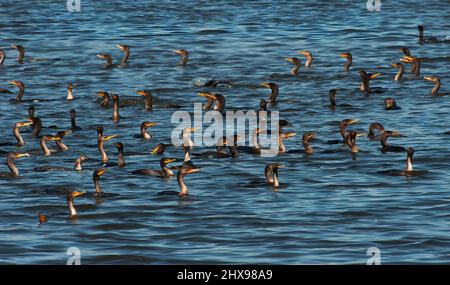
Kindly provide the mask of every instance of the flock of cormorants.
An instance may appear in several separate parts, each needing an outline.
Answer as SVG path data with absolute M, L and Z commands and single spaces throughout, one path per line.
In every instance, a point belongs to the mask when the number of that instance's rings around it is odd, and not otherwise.
M 133 170 L 131 174 L 156 176 L 164 178 L 176 176 L 180 191 L 161 191 L 158 195 L 175 194 L 181 197 L 188 195 L 187 185 L 183 182 L 185 175 L 201 170 L 192 163 L 191 156 L 195 156 L 219 158 L 236 157 L 242 152 L 253 154 L 260 154 L 263 149 L 259 141 L 259 134 L 263 131 L 258 128 L 253 129 L 253 139 L 248 146 L 238 146 L 237 142 L 240 138 L 236 135 L 230 138 L 224 137 L 217 145 L 215 150 L 202 153 L 191 153 L 194 146 L 191 135 L 195 128 L 184 128 L 182 132 L 184 159 L 182 166 L 168 166 L 177 160 L 173 158 L 164 157 L 160 159 L 160 170 L 146 169 Z M 15 146 L 19 148 L 26 144 L 19 130 L 27 126 L 32 129 L 31 137 L 39 140 L 41 151 L 25 153 L 0 151 L 6 155 L 6 164 L 11 172 L 1 173 L 1 177 L 7 177 L 14 178 L 19 176 L 19 172 L 14 163 L 16 159 L 42 154 L 47 157 L 56 151 L 65 151 L 69 148 L 63 143 L 64 135 L 81 130 L 76 121 L 76 110 L 70 110 L 71 130 L 58 132 L 54 135 L 41 135 L 42 123 L 41 119 L 35 115 L 35 106 L 29 106 L 27 120 L 16 123 L 13 127 L 13 134 L 17 141 L 16 144 L 4 143 L 0 146 Z M 353 131 L 347 131 L 347 127 L 357 122 L 357 119 L 344 119 L 338 127 L 343 140 L 331 141 L 327 143 L 344 143 L 353 154 L 359 151 L 355 140 L 360 136 L 366 136 L 370 139 L 376 139 L 380 140 L 383 152 L 407 152 L 406 168 L 395 175 L 414 175 L 412 160 L 414 152 L 412 147 L 393 146 L 387 143 L 388 138 L 400 136 L 399 132 L 387 130 L 379 123 L 375 122 L 370 125 L 368 133 Z M 121 142 L 114 143 L 118 153 L 118 163 L 110 162 L 104 147 L 105 143 L 117 137 L 117 135 L 104 135 L 103 126 L 97 126 L 97 144 L 101 157 L 101 167 L 93 172 L 93 180 L 95 188 L 95 196 L 100 197 L 105 194 L 101 189 L 99 181 L 101 176 L 112 166 L 125 167 L 124 148 Z M 308 155 L 314 152 L 310 142 L 315 138 L 315 132 L 305 132 L 302 137 L 303 150 L 295 150 L 287 151 L 283 140 L 296 135 L 292 132 L 284 132 L 283 127 L 291 125 L 285 120 L 279 120 L 278 128 L 274 132 L 278 138 L 278 148 L 280 153 L 304 153 Z M 395 82 L 401 80 L 405 69 L 404 63 L 411 65 L 410 72 L 418 77 L 420 76 L 421 59 L 411 54 L 409 48 L 402 48 L 403 56 L 399 62 L 390 65 L 398 70 L 394 78 Z M 141 104 L 136 100 L 121 103 L 118 94 L 110 94 L 104 90 L 97 94 L 101 99 L 100 106 L 109 107 L 112 99 L 113 109 L 112 119 L 114 123 L 119 123 L 121 117 L 119 111 L 121 106 L 128 104 Z M 215 110 L 221 113 L 225 112 L 225 99 L 223 95 L 211 92 L 201 92 L 197 94 L 207 100 L 203 107 L 204 110 Z M 154 98 L 150 90 L 139 90 L 135 92 L 142 96 L 147 110 L 155 108 L 172 108 L 176 109 L 180 106 Z M 116 45 L 124 54 L 118 64 L 114 64 L 111 54 L 99 54 L 96 56 L 105 61 L 104 67 L 127 66 L 130 53 L 130 47 L 126 45 Z M 274 191 L 278 191 L 279 183 L 278 171 L 283 165 L 275 163 L 268 163 L 264 171 L 266 183 L 273 186 Z M 279 86 L 272 82 L 267 82 L 260 85 L 271 90 L 268 100 L 261 100 L 258 112 L 270 112 L 267 108 L 269 103 L 275 103 L 279 94 Z M 285 58 L 294 65 L 290 73 L 295 76 L 303 65 L 305 69 L 313 66 L 313 56 L 310 50 L 297 52 L 307 58 L 304 66 L 298 57 Z M 371 80 L 378 77 L 381 73 L 370 73 L 360 70 L 359 74 L 361 78 L 360 90 L 368 94 L 374 92 L 370 86 Z M 70 191 L 67 195 L 67 204 L 71 218 L 77 217 L 77 212 L 74 206 L 74 199 L 86 194 L 86 191 Z M 140 134 L 136 137 L 150 141 L 153 137 L 148 130 L 157 124 L 157 122 L 143 121 L 140 127 Z M 25 57 L 25 47 L 18 45 L 11 45 L 18 53 L 17 62 L 24 65 L 26 61 L 39 61 L 40 59 Z M 420 44 L 448 42 L 448 40 L 424 36 L 423 26 L 418 26 Z M 9 81 L 19 89 L 14 101 L 21 102 L 30 102 L 23 99 L 25 92 L 25 84 L 21 81 Z M 424 79 L 433 82 L 434 86 L 430 93 L 434 95 L 444 95 L 438 92 L 441 86 L 440 78 L 436 76 L 425 76 Z M 73 169 L 63 169 L 68 170 L 82 171 L 82 164 L 89 159 L 86 155 L 81 155 L 76 159 Z M 184 66 L 188 64 L 188 51 L 182 49 L 173 51 L 180 56 L 179 65 Z M 345 52 L 339 55 L 347 60 L 344 66 L 344 71 L 350 71 L 353 60 L 351 52 Z M 336 105 L 336 89 L 330 89 L 329 94 L 330 108 L 334 109 L 345 105 Z M 386 109 L 391 110 L 400 109 L 394 98 L 385 98 L 384 103 Z M 159 143 L 152 149 L 150 153 L 161 155 L 170 144 Z M 228 80 L 214 80 L 205 83 L 204 87 L 216 87 L 221 84 L 233 84 Z M 74 84 L 70 83 L 67 88 L 67 101 L 74 100 L 73 91 Z M 55 170 L 55 167 L 43 166 L 34 169 L 34 171 L 43 171 Z M 0 49 L 0 66 L 4 64 L 6 56 L 5 51 Z M 46 222 L 47 217 L 39 212 L 38 216 L 40 224 Z M 51 149 L 46 145 L 50 142 L 55 142 L 57 150 Z M 9 90 L 0 88 L 0 93 L 13 93 Z

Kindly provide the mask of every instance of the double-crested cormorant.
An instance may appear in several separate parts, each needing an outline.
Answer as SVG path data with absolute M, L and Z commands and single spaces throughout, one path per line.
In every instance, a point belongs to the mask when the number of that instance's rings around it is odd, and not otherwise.
M 29 154 L 27 153 L 8 153 L 6 157 L 6 163 L 10 171 L 11 172 L 4 172 L 0 173 L 0 177 L 5 177 L 12 178 L 17 177 L 19 176 L 19 172 L 17 168 L 14 163 L 14 160 L 18 158 L 25 157 L 29 157 Z
M 291 137 L 295 136 L 297 134 L 294 132 L 287 132 L 285 133 L 279 132 L 278 137 L 278 144 L 279 150 L 278 148 L 279 153 L 284 153 L 286 152 L 286 148 L 284 144 L 283 140 L 288 138 Z
M 209 92 L 199 92 L 198 95 L 206 98 L 209 100 L 207 104 L 207 105 L 204 106 L 204 109 L 207 110 L 211 107 L 212 104 L 209 104 L 210 100 L 213 100 L 214 106 L 214 110 L 220 112 L 218 113 L 222 113 L 224 111 L 225 105 L 225 97 L 222 95 Z
M 42 152 L 43 150 L 44 156 L 49 156 L 51 155 L 51 151 L 48 148 L 46 144 L 49 141 L 57 141 L 61 140 L 61 138 L 56 136 L 44 135 L 40 137 L 40 145 Z
M 73 94 L 73 84 L 71 83 L 69 83 L 67 89 L 67 95 L 66 100 L 70 101 L 74 99 Z
M 357 153 L 359 150 L 358 146 L 356 144 L 356 138 L 358 135 L 359 134 L 355 131 L 351 131 L 349 134 L 348 132 L 345 138 L 344 143 L 350 148 L 352 153 Z
M 120 49 L 124 54 L 120 62 L 120 66 L 121 64 L 122 66 L 128 64 L 128 59 L 130 55 L 130 51 L 129 46 L 125 45 L 121 45 L 119 44 L 115 46 Z
M 19 45 L 12 45 L 11 47 L 15 49 L 19 52 L 19 56 L 18 54 L 17 60 L 19 64 L 23 64 L 24 62 L 25 50 L 23 46 Z
M 404 67 L 402 63 L 398 62 L 399 63 L 392 63 L 391 66 L 398 69 L 397 73 L 394 78 L 395 81 L 400 81 L 404 72 Z
M 301 67 L 301 61 L 296 57 L 290 57 L 292 58 L 286 58 L 286 60 L 290 62 L 295 65 L 294 66 L 291 70 L 291 74 L 293 75 L 297 75 L 298 73 L 298 71 Z
M 232 84 L 230 80 L 221 80 L 211 79 L 213 80 L 209 80 L 202 86 L 205 87 L 216 87 L 220 84 L 224 84 L 228 86 L 232 86 L 230 85 Z
M 80 155 L 82 156 L 79 156 L 76 160 L 74 164 L 74 169 L 77 171 L 81 171 L 82 169 L 82 163 L 86 162 L 88 159 L 89 158 L 85 155 Z
M 274 187 L 277 192 L 277 188 L 280 186 L 279 184 L 278 169 L 284 167 L 284 165 L 275 163 L 270 163 L 266 165 L 264 173 L 265 174 L 266 182 Z
M 67 194 L 67 203 L 69 211 L 69 217 L 72 218 L 76 217 L 77 216 L 77 212 L 74 206 L 74 202 L 73 204 L 74 199 L 75 199 L 86 194 L 86 192 L 85 191 L 81 192 L 75 191 L 73 191 Z
M 304 66 L 306 67 L 304 68 L 310 68 L 312 64 L 313 58 L 312 53 L 308 50 L 304 50 L 306 51 L 298 51 L 298 53 L 304 55 L 306 57 L 307 61 L 306 61 Z
M 370 82 L 371 79 L 378 77 L 381 73 L 377 73 L 371 74 L 361 70 L 359 72 L 361 79 L 360 90 L 367 93 L 371 93 Z
M 118 136 L 118 135 L 103 136 L 103 134 L 98 136 L 98 143 L 97 145 L 99 150 L 101 154 L 102 163 L 105 164 L 108 162 L 108 157 L 104 149 L 104 143 Z
M 104 66 L 110 68 L 108 67 L 112 67 L 112 56 L 109 54 L 97 54 L 96 56 L 101 59 L 105 60 L 107 62 L 104 65 Z
M 352 64 L 352 54 L 349 52 L 344 52 L 346 53 L 342 53 L 338 56 L 340 56 L 346 59 L 347 60 L 345 64 L 344 65 L 344 71 L 349 71 L 350 67 Z
M 384 101 L 385 109 L 388 110 L 398 110 L 402 108 L 398 106 L 397 107 L 396 100 L 393 98 L 385 98 Z
M 106 168 L 102 168 L 95 170 L 93 173 L 93 180 L 95 188 L 95 196 L 101 196 L 103 193 L 101 189 L 99 181 L 101 176 L 109 169 Z
M 0 66 L 2 66 L 6 57 L 6 56 L 5 52 L 1 49 L 0 50 Z
M 161 158 L 160 161 L 161 170 L 141 169 L 133 171 L 132 172 L 133 174 L 146 175 L 161 177 L 161 178 L 170 177 L 175 175 L 170 168 L 167 167 L 168 164 L 177 160 L 174 158 Z
M 302 137 L 302 145 L 303 143 L 305 153 L 310 154 L 312 154 L 314 151 L 310 144 L 310 141 L 315 138 L 315 133 L 311 132 L 306 132 L 308 133 L 304 133 Z
M 405 148 L 400 146 L 394 146 L 390 145 L 387 143 L 387 139 L 390 137 L 396 137 L 400 136 L 400 133 L 395 131 L 385 131 L 381 134 L 380 141 L 382 147 L 382 151 L 383 153 L 388 152 L 401 152 L 405 151 Z
M 188 190 L 186 185 L 184 181 L 184 176 L 188 174 L 193 173 L 200 171 L 200 168 L 199 168 L 185 164 L 179 170 L 177 174 L 177 181 L 180 188 L 180 192 L 172 191 L 163 191 L 158 193 L 158 195 L 178 195 L 179 197 L 183 197 L 188 195 Z
M 25 86 L 23 82 L 21 81 L 9 81 L 10 84 L 14 85 L 19 88 L 19 90 L 15 99 L 17 101 L 22 101 L 22 98 L 24 94 L 25 88 Z
M 435 85 L 434 86 L 432 90 L 431 89 L 431 94 L 434 95 L 438 95 L 438 92 L 441 86 L 440 78 L 436 76 L 426 76 L 428 77 L 424 77 L 424 79 L 429 81 L 434 82 Z
M 418 29 L 419 35 L 418 43 L 422 44 L 425 43 L 436 43 L 440 41 L 435 37 L 424 37 L 424 27 L 422 25 L 418 25 Z
M 77 131 L 82 129 L 82 128 L 77 126 L 76 121 L 76 110 L 72 109 L 70 112 L 71 126 L 71 131 Z
M 384 127 L 379 123 L 378 122 L 374 122 L 369 126 L 369 130 L 368 135 L 369 139 L 375 139 L 375 130 L 379 130 L 381 134 L 382 133 L 385 131 Z
M 119 107 L 119 96 L 116 94 L 111 94 L 111 96 L 113 100 L 114 105 L 113 106 L 113 112 L 112 119 L 114 123 L 118 124 L 120 120 Z
M 117 149 L 118 153 L 118 166 L 121 167 L 125 167 L 126 165 L 123 152 L 123 144 L 120 142 L 113 143 Z
M 337 106 L 344 107 L 351 107 L 351 105 L 347 104 L 343 104 L 337 105 L 336 102 L 336 97 L 337 91 L 336 89 L 333 89 L 329 90 L 329 96 L 330 106 L 329 104 L 330 109 L 334 110 Z
M 153 104 L 153 97 L 150 91 L 146 90 L 140 90 L 136 91 L 136 93 L 144 97 L 145 103 L 145 108 L 148 110 L 152 110 Z
M 13 128 L 13 134 L 17 141 L 17 146 L 22 146 L 25 144 L 23 139 L 21 135 L 20 134 L 19 129 L 22 127 L 27 126 L 32 124 L 31 120 L 26 122 L 20 122 L 16 123 L 14 127 Z
M 418 58 L 414 56 L 405 56 L 400 59 L 400 61 L 407 63 L 412 65 L 411 66 L 410 72 L 416 75 L 416 76 L 420 76 L 420 72 L 421 62 L 420 58 Z
M 141 124 L 140 129 L 140 134 L 138 135 L 136 135 L 136 137 L 143 138 L 147 140 L 151 140 L 152 139 L 152 135 L 147 131 L 147 129 L 156 125 L 158 125 L 158 123 L 154 122 L 145 121 Z
M 271 83 L 261 83 L 261 86 L 271 89 L 271 95 L 269 97 L 268 102 L 273 103 L 275 102 L 279 94 L 279 88 L 278 84 L 269 82 Z
M 104 91 L 99 91 L 101 92 L 97 92 L 97 96 L 102 97 L 103 99 L 100 104 L 102 107 L 106 107 L 109 106 L 110 101 L 110 97 L 109 93 Z
M 180 55 L 181 57 L 180 62 L 179 60 L 179 65 L 184 66 L 187 64 L 188 60 L 188 51 L 187 51 L 183 49 L 179 50 L 174 50 L 172 51 Z

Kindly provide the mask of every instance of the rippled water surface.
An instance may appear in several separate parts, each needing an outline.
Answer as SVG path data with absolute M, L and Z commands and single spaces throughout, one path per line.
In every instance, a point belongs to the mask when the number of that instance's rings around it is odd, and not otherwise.
M 426 59 L 422 64 L 422 75 L 439 75 L 443 84 L 441 92 L 450 94 L 449 43 L 418 45 L 417 24 L 425 24 L 425 33 L 443 39 L 450 35 L 450 10 L 448 1 L 383 1 L 381 12 L 367 12 L 366 1 L 220 1 L 81 1 L 81 13 L 68 13 L 64 1 L 24 1 L 2 0 L 0 4 L 0 47 L 6 51 L 6 61 L 0 69 L 0 87 L 18 91 L 7 80 L 22 80 L 27 86 L 24 100 L 42 99 L 46 101 L 15 103 L 13 94 L 1 94 L 0 115 L 0 143 L 15 142 L 11 129 L 15 122 L 23 121 L 29 106 L 33 104 L 45 127 L 57 126 L 57 130 L 44 128 L 42 134 L 50 134 L 70 128 L 69 110 L 77 109 L 78 123 L 83 129 L 63 138 L 71 150 L 48 157 L 37 155 L 16 160 L 21 177 L 0 180 L 0 264 L 66 264 L 68 247 L 80 247 L 83 264 L 263 263 L 287 264 L 366 263 L 368 247 L 376 246 L 381 250 L 382 263 L 450 263 L 450 184 L 449 167 L 450 96 L 429 96 L 432 84 L 406 72 L 403 82 L 394 82 L 395 69 L 389 66 L 402 56 L 401 47 L 408 46 L 414 55 Z M 140 104 L 121 108 L 121 122 L 115 125 L 110 118 L 113 110 L 99 107 L 96 92 L 102 90 L 118 93 L 122 99 L 141 99 L 134 91 L 148 88 L 159 99 L 180 105 L 182 110 L 193 112 L 193 103 L 203 101 L 196 93 L 204 89 L 197 84 L 210 79 L 230 79 L 232 87 L 221 86 L 212 91 L 225 95 L 229 108 L 256 109 L 269 92 L 259 84 L 270 80 L 280 85 L 280 102 L 275 109 L 293 125 L 286 129 L 298 135 L 285 141 L 288 150 L 302 148 L 300 137 L 306 131 L 316 131 L 314 155 L 286 154 L 270 159 L 244 153 L 237 158 L 218 159 L 194 158 L 201 171 L 185 177 L 191 195 L 186 198 L 156 196 L 160 190 L 178 190 L 176 178 L 166 180 L 130 175 L 130 171 L 141 168 L 159 168 L 159 157 L 148 153 L 159 142 L 170 142 L 172 108 L 148 111 Z M 380 142 L 358 137 L 359 152 L 355 159 L 344 145 L 329 145 L 327 140 L 339 139 L 338 124 L 347 117 L 361 120 L 352 129 L 366 132 L 370 123 L 378 121 L 387 129 L 401 131 L 405 136 L 389 140 L 394 144 L 415 148 L 414 166 L 420 175 L 411 177 L 385 175 L 378 172 L 393 169 L 404 170 L 405 153 L 380 153 Z M 103 125 L 107 134 L 120 134 L 115 140 L 124 143 L 127 164 L 125 168 L 111 167 L 101 179 L 103 191 L 116 195 L 99 200 L 85 196 L 76 200 L 79 219 L 68 221 L 65 192 L 75 190 L 93 192 L 92 171 L 100 166 L 96 135 L 97 125 Z M 307 48 L 316 56 L 311 69 L 301 69 L 298 77 L 289 75 L 291 64 L 283 59 Z M 281 162 L 286 165 L 279 174 L 282 185 L 278 193 L 261 183 L 266 162 Z M 116 62 L 122 55 L 115 44 L 127 44 L 132 48 L 128 67 L 104 68 L 96 53 L 111 53 Z M 367 96 L 358 91 L 360 69 L 383 73 L 371 83 L 383 92 Z M 94 159 L 85 163 L 83 172 L 67 171 L 34 172 L 35 167 L 48 165 L 72 168 L 73 162 L 82 153 Z M 26 56 L 47 60 L 17 64 L 11 44 L 22 44 L 27 50 Z M 135 137 L 143 120 L 159 122 L 152 130 L 153 138 L 150 142 Z M 25 126 L 22 133 L 26 143 L 19 151 L 38 149 L 40 145 Z M 333 111 L 328 108 L 328 89 L 338 88 L 337 102 L 353 107 L 339 107 Z M 337 55 L 346 51 L 353 53 L 354 63 L 350 72 L 342 71 L 344 60 Z M 184 48 L 191 53 L 186 67 L 177 66 L 179 57 L 171 50 Z M 402 110 L 384 111 L 383 100 L 394 96 Z M 66 102 L 66 85 L 74 82 L 74 102 Z M 166 156 L 184 159 L 181 148 L 168 148 Z M 107 142 L 106 149 L 112 161 L 117 161 L 115 146 Z M 38 226 L 37 212 L 48 215 L 48 222 Z M 3 152 L 17 151 L 17 146 L 1 146 Z M 193 149 L 198 153 L 209 149 L 205 147 Z M 0 171 L 9 171 L 2 163 Z

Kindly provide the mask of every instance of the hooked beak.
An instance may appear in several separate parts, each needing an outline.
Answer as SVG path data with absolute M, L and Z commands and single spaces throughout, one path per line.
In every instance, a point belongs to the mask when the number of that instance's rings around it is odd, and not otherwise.
M 357 132 L 357 135 L 355 136 L 360 137 L 366 136 L 369 134 L 365 132 Z
M 268 88 L 271 88 L 269 84 L 270 83 L 261 83 L 261 86 Z
M 297 134 L 294 132 L 286 132 L 288 133 L 283 133 L 281 134 L 281 138 L 283 138 L 283 139 L 295 136 Z
M 293 63 L 294 63 L 294 60 L 291 58 L 285 58 L 285 60 L 290 62 Z
M 370 79 L 372 79 L 377 77 L 382 74 L 378 72 L 379 73 L 375 73 L 370 75 Z
M 359 119 L 350 119 L 348 123 L 350 126 L 350 124 L 354 124 L 359 122 Z
M 182 53 L 183 55 L 183 51 L 181 50 L 173 50 L 173 52 L 181 55 Z
M 161 147 L 162 146 L 158 145 L 152 149 L 150 153 L 152 154 L 156 154 L 161 148 Z
M 8 81 L 9 83 L 13 85 L 18 86 L 18 81 Z
M 85 195 L 86 193 L 86 191 L 78 192 L 79 191 L 76 191 L 72 192 L 73 199 L 74 198 Z
M 348 54 L 344 53 L 342 53 L 338 55 L 341 57 L 346 58 L 348 57 Z
M 104 59 L 104 60 L 108 58 L 107 57 L 106 55 L 99 54 L 95 55 L 99 58 Z
M 199 92 L 198 95 L 204 97 L 212 99 L 216 99 L 216 95 L 215 97 L 212 93 L 206 92 Z
M 123 50 L 126 48 L 122 45 L 117 44 L 116 47 L 123 51 Z
M 412 63 L 414 60 L 414 58 L 410 56 L 404 56 L 404 57 L 400 59 L 400 61 L 408 63 Z
M 397 68 L 397 64 L 395 63 L 391 63 L 390 65 L 395 68 Z
M 62 138 L 58 137 L 54 136 L 56 137 L 51 137 L 47 140 L 50 141 L 60 141 L 61 139 Z
M 425 77 L 424 78 L 424 79 L 430 81 L 434 81 L 434 78 L 432 77 L 427 76 Z
M 98 169 L 97 174 L 99 177 L 103 175 L 108 169 L 107 168 L 103 168 L 99 170 Z
M 27 126 L 33 124 L 33 122 L 32 121 L 28 121 L 26 122 L 22 122 L 18 123 L 18 126 L 21 127 Z
M 166 164 L 168 164 L 172 162 L 175 162 L 177 160 L 174 158 L 169 158 L 171 159 L 166 159 Z
M 139 90 L 134 93 L 141 95 L 141 96 L 145 96 L 148 94 L 143 90 Z
M 146 125 L 146 127 L 152 127 L 158 125 L 158 123 L 156 122 L 148 122 Z
M 199 172 L 200 170 L 200 168 L 190 168 L 186 170 L 185 169 L 185 173 L 189 174 L 190 173 Z
M 108 141 L 116 137 L 118 137 L 118 135 L 109 135 L 111 136 L 107 136 L 103 138 L 104 143 L 106 141 Z
M 18 153 L 14 155 L 14 158 L 28 157 L 31 156 L 27 153 Z

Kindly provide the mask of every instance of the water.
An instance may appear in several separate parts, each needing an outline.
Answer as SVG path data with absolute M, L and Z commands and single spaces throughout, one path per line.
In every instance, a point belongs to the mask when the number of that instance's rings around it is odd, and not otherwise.
M 406 74 L 403 82 L 393 82 L 395 70 L 388 65 L 401 57 L 400 47 L 408 46 L 414 55 L 431 59 L 422 63 L 422 75 L 439 75 L 443 84 L 440 92 L 448 92 L 449 44 L 417 45 L 417 24 L 425 24 L 425 34 L 446 38 L 450 32 L 449 1 L 428 1 L 414 5 L 407 1 L 382 1 L 382 12 L 367 12 L 366 1 L 315 2 L 263 1 L 244 3 L 240 1 L 202 1 L 179 3 L 168 1 L 112 1 L 108 4 L 82 0 L 80 13 L 68 13 L 64 1 L 21 1 L 3 0 L 0 4 L 1 47 L 8 53 L 5 65 L 0 71 L 0 87 L 15 89 L 7 84 L 7 80 L 22 80 L 27 87 L 24 99 L 48 99 L 33 104 L 45 126 L 57 125 L 59 130 L 70 128 L 69 112 L 72 108 L 78 111 L 78 124 L 84 129 L 63 139 L 71 150 L 50 157 L 34 156 L 17 160 L 20 178 L 0 180 L 0 264 L 66 264 L 68 247 L 79 247 L 83 264 L 266 263 L 285 264 L 366 263 L 368 247 L 380 248 L 382 263 L 450 263 L 450 183 L 448 158 L 450 150 L 448 141 L 450 102 L 447 97 L 429 97 L 432 84 Z M 301 148 L 299 135 L 307 131 L 316 131 L 315 155 L 287 154 L 270 159 L 243 153 L 236 159 L 194 159 L 202 171 L 185 177 L 191 195 L 184 199 L 156 196 L 160 190 L 178 190 L 176 178 L 167 180 L 129 175 L 133 169 L 159 167 L 159 157 L 149 155 L 150 149 L 159 142 L 168 142 L 174 125 L 168 123 L 174 109 L 156 109 L 149 112 L 140 105 L 121 108 L 122 120 L 116 126 L 110 119 L 113 110 L 99 108 L 95 94 L 101 90 L 116 92 L 122 99 L 138 98 L 134 90 L 151 89 L 156 97 L 181 105 L 181 110 L 192 111 L 194 102 L 201 102 L 196 84 L 212 78 L 229 79 L 236 84 L 214 90 L 226 96 L 227 106 L 257 109 L 260 99 L 267 98 L 270 91 L 259 86 L 260 82 L 271 81 L 280 84 L 280 100 L 291 99 L 278 105 L 282 118 L 290 121 L 298 135 L 286 141 L 287 150 Z M 69 222 L 64 192 L 70 190 L 93 191 L 92 171 L 100 166 L 98 161 L 87 161 L 82 172 L 32 172 L 33 168 L 45 165 L 72 167 L 75 158 L 82 153 L 98 160 L 100 156 L 96 147 L 96 125 L 104 125 L 106 134 L 119 134 L 126 151 L 127 168 L 112 167 L 101 179 L 103 191 L 120 195 L 97 201 L 86 196 L 75 201 L 79 218 Z M 424 175 L 410 177 L 386 176 L 378 171 L 404 168 L 405 153 L 381 154 L 379 142 L 358 137 L 360 152 L 354 161 L 345 146 L 325 144 L 327 140 L 339 138 L 338 123 L 345 118 L 359 118 L 360 123 L 351 127 L 365 132 L 371 122 L 379 121 L 387 129 L 400 131 L 407 136 L 389 140 L 392 144 L 415 147 L 414 167 Z M 26 116 L 30 103 L 13 103 L 11 94 L 3 94 L 0 109 L 1 142 L 14 142 L 11 127 Z M 251 181 L 262 180 L 267 161 L 284 163 L 287 167 L 280 170 L 282 187 L 278 193 L 265 186 L 248 187 Z M 116 62 L 121 55 L 115 44 L 128 44 L 131 48 L 130 65 L 125 68 L 105 69 L 95 54 L 111 53 Z M 284 60 L 302 49 L 310 49 L 315 57 L 312 70 L 300 69 L 300 77 L 289 76 L 291 64 Z M 359 92 L 359 69 L 384 73 L 372 82 L 372 87 L 383 87 L 384 93 L 365 96 Z M 133 138 L 143 120 L 161 122 L 159 126 L 152 128 L 153 140 L 149 142 Z M 49 60 L 18 65 L 11 44 L 21 44 L 27 48 L 27 56 Z M 351 104 L 353 108 L 328 109 L 327 93 L 332 88 L 338 88 L 337 102 Z M 191 52 L 187 67 L 177 66 L 178 56 L 170 50 L 183 48 Z M 337 54 L 352 51 L 354 63 L 349 73 L 341 71 L 344 60 Z M 402 109 L 398 111 L 384 111 L 382 100 L 393 96 Z M 24 131 L 25 150 L 38 148 L 38 141 Z M 74 102 L 66 103 L 66 85 L 74 82 Z M 49 221 L 39 227 L 36 215 L 39 211 L 48 216 Z M 166 155 L 182 159 L 182 150 L 169 148 Z M 106 147 L 112 161 L 116 160 L 116 148 L 109 142 Z M 44 128 L 43 133 L 54 134 L 56 130 Z M 14 146 L 5 146 L 4 151 L 17 150 Z

